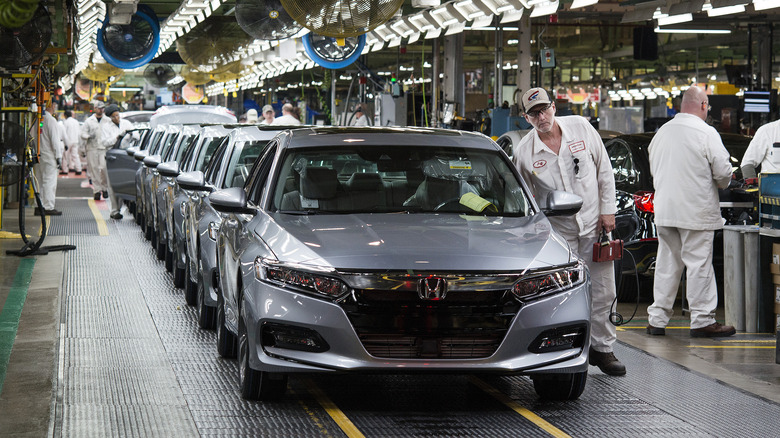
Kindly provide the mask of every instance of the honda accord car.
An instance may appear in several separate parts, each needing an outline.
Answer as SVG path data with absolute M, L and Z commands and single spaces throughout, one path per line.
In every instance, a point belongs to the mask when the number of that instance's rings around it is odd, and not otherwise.
M 419 372 L 518 373 L 530 376 L 541 398 L 577 399 L 585 387 L 588 366 L 590 290 L 588 271 L 562 238 L 552 228 L 545 214 L 572 214 L 579 210 L 583 199 L 567 192 L 553 192 L 540 208 L 498 144 L 481 134 L 430 129 L 313 127 L 282 132 L 268 143 L 243 185 L 210 193 L 210 204 L 224 216 L 216 236 L 218 275 L 217 350 L 223 356 L 238 356 L 240 393 L 247 399 L 273 399 L 284 394 L 289 374 L 335 372 L 415 373 Z

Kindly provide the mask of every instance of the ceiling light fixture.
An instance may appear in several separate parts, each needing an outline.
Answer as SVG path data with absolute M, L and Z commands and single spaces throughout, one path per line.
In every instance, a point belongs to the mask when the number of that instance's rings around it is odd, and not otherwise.
M 667 17 L 659 17 L 657 20 L 659 26 L 675 24 L 692 21 L 693 17 L 691 13 L 684 13 L 684 14 L 665 16 Z
M 679 29 L 663 28 L 657 27 L 654 29 L 655 33 L 672 33 L 685 34 L 730 34 L 733 32 L 728 29 L 705 29 L 685 28 Z
M 755 11 L 762 10 L 771 9 L 780 7 L 780 0 L 753 0 L 753 7 Z
M 531 12 L 530 17 L 537 17 L 549 15 L 556 13 L 558 9 L 559 5 L 559 1 L 546 1 L 535 4 Z
M 570 9 L 575 9 L 584 7 L 592 5 L 598 3 L 598 0 L 573 0 L 572 5 L 571 3 Z
M 709 17 L 723 16 L 732 14 L 745 12 L 745 5 L 734 5 L 730 6 L 716 8 L 711 8 L 706 11 Z

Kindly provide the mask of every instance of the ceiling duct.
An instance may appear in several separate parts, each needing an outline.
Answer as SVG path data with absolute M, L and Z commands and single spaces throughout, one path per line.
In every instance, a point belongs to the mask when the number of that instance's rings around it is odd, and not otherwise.
M 403 0 L 280 0 L 285 10 L 300 24 L 310 30 L 322 36 L 334 37 L 338 38 L 362 35 L 385 23 L 394 16 L 403 4 Z

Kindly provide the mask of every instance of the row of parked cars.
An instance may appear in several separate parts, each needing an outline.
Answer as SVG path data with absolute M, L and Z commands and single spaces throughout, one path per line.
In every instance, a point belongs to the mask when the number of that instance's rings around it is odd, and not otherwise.
M 554 399 L 577 399 L 587 382 L 589 338 L 589 282 L 586 268 L 550 225 L 546 215 L 574 214 L 582 204 L 579 196 L 554 191 L 547 200 L 534 200 L 509 158 L 495 142 L 480 134 L 446 130 L 398 128 L 274 127 L 235 124 L 233 115 L 219 108 L 187 106 L 151 116 L 150 128 L 128 136 L 141 139 L 128 148 L 125 141 L 110 152 L 109 169 L 116 193 L 126 202 L 155 252 L 172 274 L 175 286 L 184 289 L 186 302 L 197 307 L 197 324 L 203 329 L 217 329 L 217 352 L 224 357 L 238 357 L 240 392 L 247 399 L 271 400 L 284 394 L 289 375 L 300 373 L 349 372 L 409 373 L 416 372 L 520 373 L 530 376 L 540 397 Z

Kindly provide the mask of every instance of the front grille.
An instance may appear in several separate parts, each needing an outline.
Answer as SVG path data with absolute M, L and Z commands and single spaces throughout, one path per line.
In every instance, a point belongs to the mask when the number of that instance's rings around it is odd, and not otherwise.
M 519 309 L 520 305 L 509 291 L 464 291 L 450 292 L 443 301 L 421 300 L 414 291 L 362 290 L 355 292 L 350 299 L 341 304 L 348 316 L 364 347 L 370 355 L 380 358 L 415 359 L 463 359 L 488 357 L 496 351 Z

